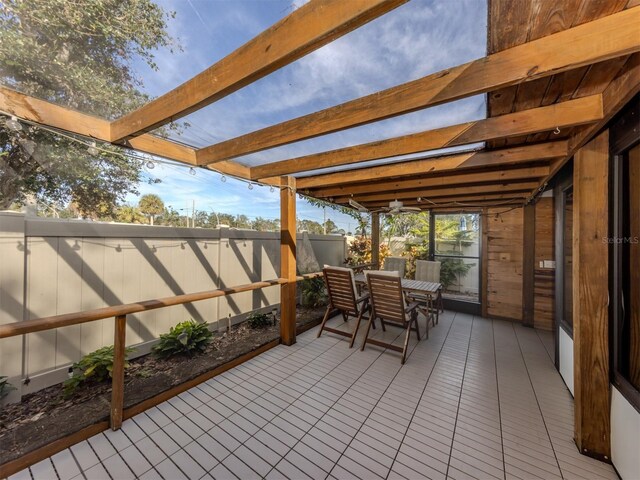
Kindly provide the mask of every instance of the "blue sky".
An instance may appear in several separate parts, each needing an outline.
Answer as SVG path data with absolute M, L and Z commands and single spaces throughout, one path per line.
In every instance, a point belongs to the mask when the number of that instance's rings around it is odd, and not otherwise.
M 201 147 L 406 82 L 440 70 L 484 56 L 486 51 L 486 0 L 412 0 L 399 8 L 239 91 L 186 117 L 191 126 L 174 139 L 196 147 Z M 222 58 L 304 3 L 300 0 L 155 0 L 166 10 L 176 12 L 176 17 L 169 22 L 169 31 L 182 47 L 182 51 L 158 50 L 154 55 L 159 71 L 151 71 L 142 61 L 132 65 L 150 95 L 157 96 L 169 91 Z M 222 183 L 219 174 L 198 169 L 197 175 L 189 175 L 188 168 L 159 165 L 149 173 L 163 180 L 160 184 L 140 186 L 140 193 L 157 193 L 170 205 L 182 209 L 194 199 L 197 209 L 275 218 L 279 216 L 279 194 L 259 185 L 249 191 L 246 183 L 229 179 Z M 477 96 L 403 116 L 238 158 L 242 164 L 254 165 L 483 118 L 485 114 L 485 96 Z M 323 212 L 299 200 L 298 205 L 299 217 L 322 221 Z M 346 230 L 353 219 L 332 211 L 329 217 Z

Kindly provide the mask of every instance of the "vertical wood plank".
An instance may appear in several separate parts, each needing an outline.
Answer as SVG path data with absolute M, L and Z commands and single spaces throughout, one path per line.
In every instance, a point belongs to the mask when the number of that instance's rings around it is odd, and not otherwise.
M 584 454 L 607 461 L 610 457 L 609 331 L 608 248 L 606 241 L 609 226 L 608 197 L 609 167 L 609 133 L 605 131 L 578 151 L 574 159 L 574 205 L 573 220 L 574 226 L 573 249 L 574 256 L 573 269 L 573 325 L 574 349 L 575 441 L 580 451 Z
M 536 227 L 535 220 L 535 204 L 531 203 L 524 207 L 523 241 L 523 267 L 522 290 L 522 298 L 523 314 L 522 325 L 529 327 L 533 327 L 534 323 L 534 303 L 535 299 L 534 295 L 535 273 L 535 231 Z
M 376 212 L 371 214 L 371 232 L 372 230 L 371 247 L 372 251 L 371 258 L 371 262 L 375 264 L 374 268 L 380 268 L 379 248 L 380 246 L 380 224 L 379 213 Z
M 281 263 L 280 276 L 290 282 L 281 286 L 281 321 L 280 326 L 281 342 L 286 345 L 293 345 L 296 341 L 296 185 L 294 177 L 286 176 L 281 178 L 280 184 L 281 220 L 280 263 Z
M 112 394 L 110 420 L 110 425 L 112 430 L 118 430 L 122 426 L 124 398 L 124 371 L 125 357 L 126 335 L 126 315 L 115 317 L 114 354 L 114 360 L 112 374 Z

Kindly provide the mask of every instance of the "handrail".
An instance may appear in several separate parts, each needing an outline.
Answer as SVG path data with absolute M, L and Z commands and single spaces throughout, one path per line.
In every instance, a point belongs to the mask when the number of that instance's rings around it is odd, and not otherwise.
M 252 291 L 272 286 L 289 284 L 289 280 L 282 278 L 271 279 L 233 287 L 167 297 L 79 312 L 46 317 L 8 324 L 0 325 L 0 339 L 80 324 L 113 317 L 115 318 L 114 344 L 114 357 L 112 373 L 112 397 L 110 407 L 110 426 L 114 431 L 122 426 L 124 399 L 124 373 L 125 365 L 126 325 L 127 315 L 165 307 L 172 306 L 225 296 L 237 293 Z M 316 272 L 295 277 L 296 282 L 321 276 L 323 272 Z
M 107 318 L 127 315 L 165 307 L 188 303 L 225 296 L 236 293 L 251 291 L 271 286 L 288 283 L 286 279 L 279 278 L 227 288 L 161 298 L 79 312 L 46 317 L 8 324 L 0 325 L 0 339 L 20 335 L 90 322 Z

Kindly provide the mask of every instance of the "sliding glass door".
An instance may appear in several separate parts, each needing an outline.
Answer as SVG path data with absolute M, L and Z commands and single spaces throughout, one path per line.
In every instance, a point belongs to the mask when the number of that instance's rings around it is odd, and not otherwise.
M 441 262 L 441 269 L 440 280 L 443 286 L 443 299 L 458 303 L 465 302 L 479 305 L 480 299 L 481 248 L 480 213 L 432 213 L 431 246 L 430 250 L 432 259 Z

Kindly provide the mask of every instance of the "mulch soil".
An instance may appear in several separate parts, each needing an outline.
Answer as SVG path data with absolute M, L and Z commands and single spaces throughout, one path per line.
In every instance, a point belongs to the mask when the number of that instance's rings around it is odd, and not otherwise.
M 0 407 L 0 465 L 7 463 L 54 441 L 109 418 L 111 383 L 85 381 L 71 397 L 64 399 L 62 384 L 55 385 L 24 396 L 20 403 L 10 404 Z M 228 332 L 215 334 L 212 342 L 204 353 L 193 357 L 179 356 L 164 360 L 150 354 L 131 360 L 130 367 L 126 370 L 124 404 L 126 409 L 229 362 L 274 340 L 279 338 L 279 325 L 253 330 L 243 323 L 234 327 Z M 297 320 L 298 328 L 321 320 L 324 308 L 310 309 L 298 307 Z

